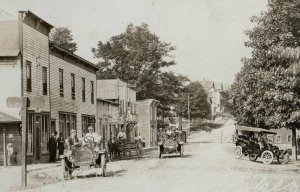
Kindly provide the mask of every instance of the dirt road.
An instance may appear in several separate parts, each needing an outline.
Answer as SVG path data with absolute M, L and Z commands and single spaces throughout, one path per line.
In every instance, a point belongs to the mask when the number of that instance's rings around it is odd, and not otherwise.
M 236 192 L 251 191 L 279 191 L 300 191 L 300 178 L 299 167 L 292 165 L 278 165 L 280 164 L 265 165 L 259 162 L 250 162 L 246 157 L 239 160 L 233 158 L 232 152 L 233 146 L 230 142 L 233 129 L 233 124 L 230 120 L 225 126 L 210 133 L 204 132 L 193 133 L 189 138 L 184 150 L 184 157 L 166 157 L 162 159 L 158 159 L 157 151 L 150 152 L 142 159 L 126 160 L 110 163 L 108 165 L 109 176 L 104 178 L 100 177 L 80 178 L 74 180 L 47 185 L 34 189 L 34 191 L 68 191 L 72 192 L 81 191 L 120 191 L 124 192 L 141 191 L 159 191 L 172 192 L 193 191 L 197 192 L 224 191 Z

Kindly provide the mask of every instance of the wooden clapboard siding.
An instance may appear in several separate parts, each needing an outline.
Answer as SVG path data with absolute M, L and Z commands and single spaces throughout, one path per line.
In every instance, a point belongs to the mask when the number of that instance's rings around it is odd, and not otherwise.
M 2 166 L 4 162 L 3 159 L 3 157 L 4 147 L 7 147 L 5 146 L 3 146 L 3 131 L 5 127 L 6 137 L 6 144 L 11 143 L 13 144 L 14 152 L 17 152 L 17 164 L 20 165 L 21 157 L 21 147 L 22 143 L 21 143 L 20 124 L 18 123 L 8 123 L 6 124 L 1 124 L 0 127 L 0 165 Z M 9 138 L 10 133 L 12 136 L 12 138 Z
M 9 108 L 6 103 L 7 97 L 20 97 L 21 95 L 21 70 L 20 57 L 14 57 L 12 58 L 0 58 L 0 75 L 1 79 L 0 88 L 1 92 L 0 97 L 0 111 L 4 112 L 19 119 L 20 119 L 19 113 L 20 109 L 21 108 Z
M 49 81 L 49 44 L 49 40 L 48 36 L 43 33 L 24 23 L 23 26 L 23 66 L 24 64 L 23 71 L 24 75 L 23 76 L 23 86 L 24 96 L 31 96 L 35 97 L 39 96 L 44 98 L 44 103 L 45 103 L 44 107 L 40 108 L 39 111 L 45 111 L 50 112 Z M 32 92 L 28 92 L 26 89 L 26 61 L 31 61 L 32 79 Z M 48 73 L 47 77 L 48 85 L 47 87 L 48 91 L 48 95 L 43 95 L 42 88 L 42 67 L 46 67 Z M 35 110 L 37 109 L 29 108 L 29 110 Z
M 67 56 L 63 56 L 58 53 L 51 51 L 50 58 L 50 75 L 51 81 L 50 85 L 51 93 L 51 118 L 56 120 L 56 127 L 59 131 L 59 112 L 65 112 L 76 113 L 76 123 L 78 135 L 80 137 L 82 133 L 81 116 L 83 114 L 96 116 L 96 71 L 86 67 L 85 65 L 80 63 L 73 60 Z M 60 97 L 59 82 L 59 69 L 63 70 L 64 93 L 64 97 Z M 71 73 L 75 74 L 75 100 L 72 100 L 71 91 Z M 82 77 L 85 78 L 86 96 L 86 101 L 82 103 Z M 94 104 L 91 104 L 91 96 L 90 83 L 92 80 L 94 83 Z

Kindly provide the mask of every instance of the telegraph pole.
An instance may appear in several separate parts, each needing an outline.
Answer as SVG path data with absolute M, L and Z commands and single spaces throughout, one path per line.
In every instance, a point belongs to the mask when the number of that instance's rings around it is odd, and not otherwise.
M 23 100 L 22 105 L 21 112 L 22 110 L 22 118 L 21 116 L 22 122 L 22 146 L 21 163 L 21 178 L 22 186 L 23 188 L 27 187 L 27 156 L 26 158 L 27 152 L 27 117 L 28 99 L 27 97 L 23 97 L 22 100 Z

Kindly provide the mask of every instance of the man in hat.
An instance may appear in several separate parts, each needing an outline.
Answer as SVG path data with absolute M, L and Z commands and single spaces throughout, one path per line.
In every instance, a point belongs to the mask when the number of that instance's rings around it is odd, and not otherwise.
M 88 128 L 88 133 L 86 133 L 86 134 L 83 138 L 83 142 L 88 143 L 90 141 L 97 142 L 95 143 L 100 143 L 102 139 L 102 137 L 98 134 L 95 132 L 94 131 L 93 125 L 92 127 L 91 124 Z

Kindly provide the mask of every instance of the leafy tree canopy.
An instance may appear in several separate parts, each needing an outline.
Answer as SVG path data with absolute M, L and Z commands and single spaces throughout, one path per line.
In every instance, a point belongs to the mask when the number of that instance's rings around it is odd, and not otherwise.
M 273 51 L 279 48 L 294 48 L 300 46 L 300 1 L 296 0 L 269 0 L 268 5 L 269 9 L 258 17 L 253 17 L 252 20 L 256 25 L 253 29 L 246 32 L 250 40 L 244 44 L 252 49 L 252 57 L 242 59 L 243 65 L 242 69 L 237 75 L 231 91 L 231 101 L 235 109 L 234 109 L 238 123 L 251 126 L 268 127 L 279 128 L 283 126 L 293 128 L 300 121 L 299 104 L 299 96 L 292 91 L 293 80 L 293 66 L 295 63 L 293 58 L 285 57 Z
M 55 28 L 54 31 L 51 32 L 50 37 L 50 42 L 51 42 L 60 47 L 72 53 L 74 53 L 77 49 L 77 45 L 74 41 L 73 43 L 73 36 L 70 29 L 66 27 L 58 27 L 60 28 Z
M 133 24 L 129 24 L 125 32 L 112 37 L 105 43 L 99 41 L 97 48 L 93 48 L 92 50 L 94 57 L 99 59 L 99 65 L 101 69 L 98 74 L 98 79 L 106 79 L 119 78 L 137 86 L 137 100 L 151 98 L 159 100 L 161 103 L 160 108 L 162 112 L 167 110 L 168 112 L 170 106 L 176 104 L 176 98 L 183 89 L 185 84 L 188 80 L 185 76 L 176 74 L 166 70 L 166 68 L 175 64 L 173 57 L 170 53 L 176 49 L 169 43 L 163 42 L 156 34 L 150 31 L 147 24 L 143 24 L 139 26 L 134 26 Z

